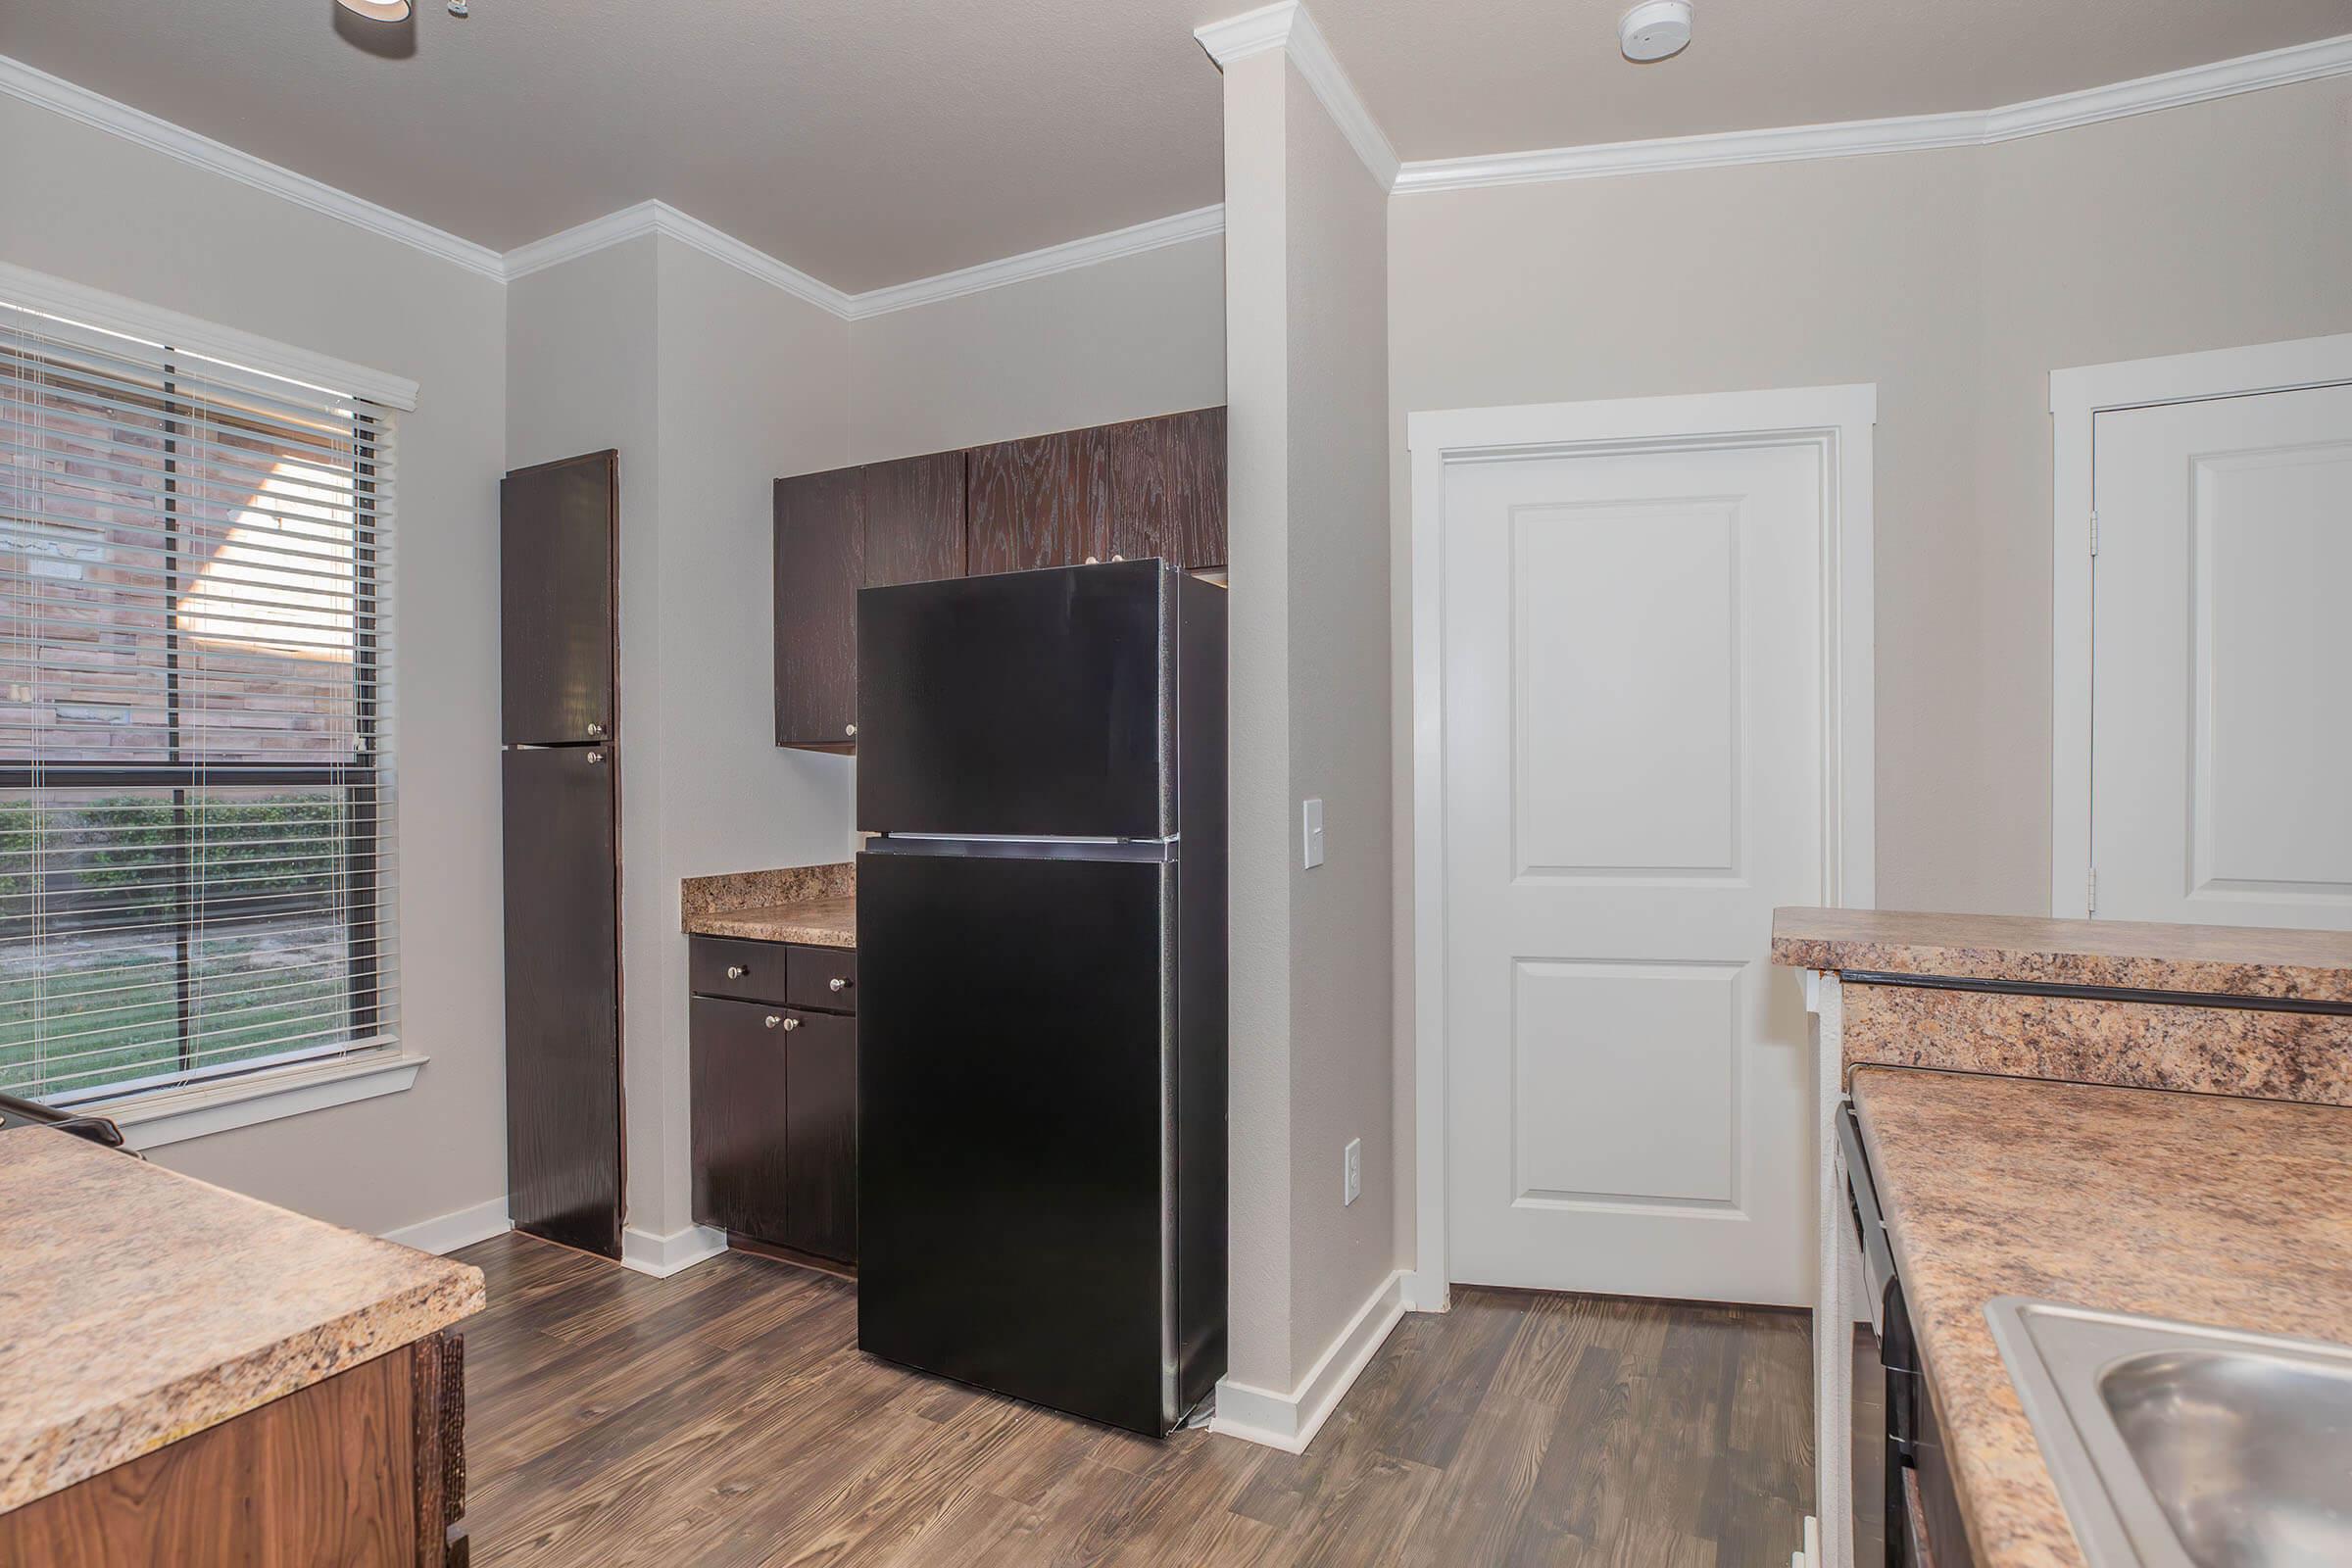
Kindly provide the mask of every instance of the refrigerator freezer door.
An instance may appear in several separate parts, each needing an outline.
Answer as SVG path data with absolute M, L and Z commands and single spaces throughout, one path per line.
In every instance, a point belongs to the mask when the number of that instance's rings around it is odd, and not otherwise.
M 859 746 L 857 824 L 866 831 L 969 835 L 1158 838 L 1173 834 L 1173 747 L 1168 718 L 1171 662 L 1168 573 L 1156 560 L 1041 570 L 865 589 L 858 599 Z
M 1173 1157 L 1170 915 L 1177 867 L 1158 862 L 866 855 L 859 859 L 860 1347 L 882 1357 L 1107 1423 L 1158 1436 L 1173 1418 L 1172 1222 L 1163 1195 Z

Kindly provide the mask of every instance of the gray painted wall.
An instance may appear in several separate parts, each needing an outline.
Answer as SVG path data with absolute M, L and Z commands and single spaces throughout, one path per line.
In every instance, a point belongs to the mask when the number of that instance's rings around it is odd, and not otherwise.
M 505 290 L 493 280 L 18 100 L 0 100 L 0 259 L 417 381 L 418 409 L 398 418 L 397 571 L 393 670 L 402 862 L 399 906 L 402 1038 L 432 1058 L 408 1092 L 170 1146 L 155 1152 L 158 1162 L 302 1211 L 373 1232 L 481 1204 L 505 1192 L 497 654 L 497 488 L 505 444 Z

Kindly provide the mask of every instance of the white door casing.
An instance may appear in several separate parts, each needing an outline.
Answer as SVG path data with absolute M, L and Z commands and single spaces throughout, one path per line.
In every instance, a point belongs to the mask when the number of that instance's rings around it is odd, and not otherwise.
M 2342 607 L 2352 583 L 2352 334 L 2056 371 L 2050 383 L 2054 440 L 2053 911 L 2061 915 L 2352 929 L 2352 815 L 2342 808 L 2352 774 L 2352 711 L 2341 674 L 2352 662 L 2352 638 Z
M 1442 1306 L 1449 1280 L 1798 1303 L 1813 1299 L 1813 1067 L 1796 977 L 1768 964 L 1769 914 L 1778 904 L 1870 903 L 1870 434 L 1876 392 L 1866 386 L 1412 415 L 1417 1251 L 1413 1305 Z

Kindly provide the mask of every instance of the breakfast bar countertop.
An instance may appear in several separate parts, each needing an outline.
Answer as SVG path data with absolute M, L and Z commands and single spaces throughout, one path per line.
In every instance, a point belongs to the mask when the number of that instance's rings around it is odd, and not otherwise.
M 481 1270 L 302 1216 L 44 1126 L 0 1131 L 0 1513 L 16 1508 L 424 1338 L 481 1309 L 486 1296 Z
M 1777 908 L 1770 941 L 1775 963 L 1793 967 L 2080 987 L 2088 986 L 2352 1004 L 2352 933 L 1813 907 Z
M 1867 1065 L 1853 1072 L 1852 1095 L 1980 1568 L 2082 1568 L 2084 1562 L 1984 1315 L 1986 1301 L 2005 1295 L 2253 1332 L 2343 1342 L 2352 1305 L 2352 1108 Z

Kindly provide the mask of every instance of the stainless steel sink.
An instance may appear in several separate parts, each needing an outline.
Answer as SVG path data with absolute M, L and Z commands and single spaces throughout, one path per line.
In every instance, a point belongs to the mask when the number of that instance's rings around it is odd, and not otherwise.
M 2003 1297 L 1987 1304 L 1986 1315 L 2078 1538 L 2094 1568 L 2305 1568 L 2352 1564 L 2352 1348 Z

